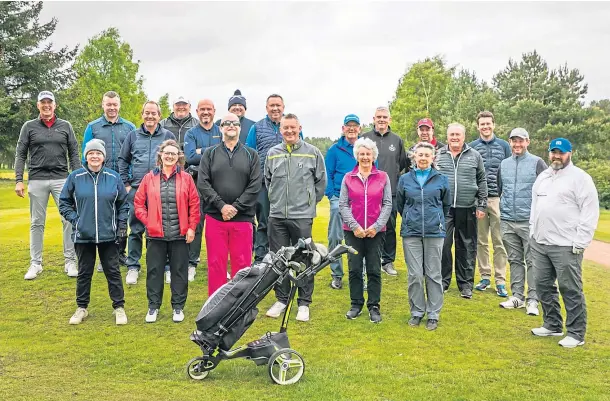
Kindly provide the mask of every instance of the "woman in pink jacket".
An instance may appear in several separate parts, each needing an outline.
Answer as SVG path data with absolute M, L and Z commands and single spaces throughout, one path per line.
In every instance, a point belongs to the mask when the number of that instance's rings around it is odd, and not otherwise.
M 354 145 L 354 154 L 358 164 L 351 172 L 346 174 L 343 179 L 340 193 L 339 208 L 343 222 L 346 243 L 359 251 L 356 255 L 348 254 L 349 278 L 349 284 L 351 303 L 351 308 L 346 314 L 347 319 L 355 319 L 360 315 L 364 304 L 364 296 L 362 272 L 364 259 L 366 259 L 366 270 L 368 286 L 368 296 L 367 305 L 371 322 L 380 323 L 382 319 L 379 306 L 381 294 L 381 257 L 382 235 L 377 235 L 386 229 L 386 224 L 392 209 L 392 202 L 390 180 L 386 173 L 377 169 L 374 165 L 378 155 L 377 145 L 371 140 L 366 138 L 359 138 Z

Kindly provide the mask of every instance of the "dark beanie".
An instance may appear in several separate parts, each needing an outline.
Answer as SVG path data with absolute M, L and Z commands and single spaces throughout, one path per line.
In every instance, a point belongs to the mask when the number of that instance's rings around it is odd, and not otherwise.
M 245 108 L 243 109 L 247 109 L 245 96 L 244 98 L 241 93 L 241 92 L 239 89 L 235 90 L 234 95 L 229 99 L 228 104 L 228 109 L 230 109 L 232 105 L 236 104 L 240 104 Z

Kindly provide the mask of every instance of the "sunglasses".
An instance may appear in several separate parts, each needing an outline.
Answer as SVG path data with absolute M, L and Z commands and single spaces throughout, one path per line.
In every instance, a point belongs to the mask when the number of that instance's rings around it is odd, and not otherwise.
M 227 127 L 231 125 L 235 126 L 236 127 L 240 127 L 241 125 L 239 121 L 234 121 L 226 120 L 228 121 L 223 121 L 221 124 L 222 127 Z

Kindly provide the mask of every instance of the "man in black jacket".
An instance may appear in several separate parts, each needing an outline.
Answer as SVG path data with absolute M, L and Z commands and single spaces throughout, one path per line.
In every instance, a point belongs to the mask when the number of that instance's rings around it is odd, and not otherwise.
M 191 106 L 190 101 L 181 96 L 173 102 L 173 112 L 166 118 L 160 121 L 160 126 L 173 133 L 176 138 L 176 140 L 179 144 L 181 149 L 183 148 L 186 132 L 191 128 L 198 125 L 199 123 L 198 119 L 191 114 Z
M 59 206 L 59 198 L 61 191 L 68 176 L 69 167 L 73 171 L 81 167 L 77 142 L 71 124 L 67 121 L 57 118 L 55 114 L 56 105 L 53 93 L 46 91 L 41 91 L 38 96 L 37 106 L 40 114 L 38 118 L 26 122 L 22 127 L 17 144 L 15 163 L 15 170 L 16 182 L 15 191 L 18 196 L 25 197 L 25 189 L 23 181 L 25 163 L 29 153 L 28 171 L 29 175 L 27 192 L 30 200 L 30 266 L 24 278 L 28 280 L 34 279 L 42 270 L 43 241 L 49 195 L 53 197 L 55 204 Z M 71 237 L 72 225 L 62 218 L 63 230 L 63 243 L 65 263 L 64 271 L 71 277 L 76 277 L 78 273 L 75 250 Z
M 378 168 L 388 174 L 391 184 L 393 209 L 387 223 L 383 241 L 382 252 L 382 270 L 386 273 L 392 276 L 398 275 L 393 264 L 396 257 L 396 219 L 397 215 L 396 202 L 396 194 L 398 179 L 402 173 L 408 171 L 410 165 L 405 149 L 403 140 L 398 135 L 391 131 L 390 125 L 391 121 L 390 113 L 388 107 L 377 107 L 374 117 L 374 130 L 363 134 L 363 137 L 373 140 L 376 144 L 379 150 L 378 163 Z
M 230 255 L 232 278 L 240 270 L 251 265 L 252 255 L 253 226 L 255 207 L 262 182 L 260 162 L 256 151 L 239 142 L 240 120 L 237 115 L 231 113 L 221 119 L 220 128 L 223 134 L 223 142 L 206 149 L 202 155 L 199 167 L 197 186 L 203 200 L 205 217 L 205 233 L 208 262 L 208 294 L 210 295 L 227 282 L 227 262 Z

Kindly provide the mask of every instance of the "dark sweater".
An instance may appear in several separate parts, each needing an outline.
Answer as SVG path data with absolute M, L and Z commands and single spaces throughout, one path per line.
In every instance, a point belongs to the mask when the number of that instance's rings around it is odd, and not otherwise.
M 361 135 L 376 142 L 379 154 L 377 160 L 379 169 L 386 172 L 389 176 L 392 190 L 392 196 L 396 195 L 397 184 L 401 174 L 408 171 L 410 167 L 410 162 L 407 155 L 403 140 L 396 134 L 390 130 L 386 134 L 382 135 L 378 131 L 374 130 Z
M 15 177 L 17 183 L 22 182 L 25 164 L 29 154 L 28 169 L 29 175 L 28 180 L 47 180 L 66 179 L 69 173 L 68 168 L 68 157 L 70 170 L 75 171 L 81 167 L 78 146 L 71 124 L 65 120 L 57 118 L 51 127 L 47 127 L 39 117 L 25 123 L 22 127 L 17 145 L 15 161 Z
M 231 153 L 224 143 L 219 144 L 206 149 L 200 160 L 197 187 L 200 192 L 204 204 L 203 213 L 223 222 L 221 210 L 227 203 L 238 209 L 237 215 L 229 221 L 241 221 L 254 222 L 255 208 L 262 181 L 262 176 L 258 154 L 255 150 L 238 142 L 234 149 Z

